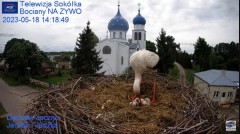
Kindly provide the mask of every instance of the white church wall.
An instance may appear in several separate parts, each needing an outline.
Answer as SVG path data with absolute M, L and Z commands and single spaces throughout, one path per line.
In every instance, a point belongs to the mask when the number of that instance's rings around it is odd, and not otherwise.
M 134 30 L 144 30 L 145 29 L 145 25 L 140 25 L 136 24 L 138 25 L 134 25 Z
M 110 34 L 110 38 L 113 39 L 122 39 L 126 40 L 126 31 L 111 31 Z
M 127 40 L 123 39 L 111 39 L 114 41 L 118 42 L 127 43 Z
M 104 62 L 103 62 L 102 66 L 104 67 L 97 72 L 101 73 L 99 72 L 104 72 L 105 70 L 105 75 L 109 75 L 116 74 L 117 70 L 116 71 L 116 66 L 115 62 L 117 59 L 117 54 L 116 56 L 117 50 L 117 43 L 112 41 L 106 40 L 104 41 L 103 41 L 97 44 L 98 52 L 100 49 L 100 56 Z M 111 54 L 103 54 L 103 51 L 102 50 L 104 46 L 109 46 L 111 49 Z
M 118 70 L 118 74 L 124 73 L 123 72 L 129 65 L 129 46 L 125 45 L 126 44 L 119 43 L 119 45 L 118 50 L 119 50 L 118 54 L 118 58 L 117 62 L 118 66 L 117 65 Z
M 136 49 L 130 49 L 129 52 L 130 50 L 129 54 L 130 52 L 129 57 L 130 60 L 130 57 L 133 53 L 137 51 Z

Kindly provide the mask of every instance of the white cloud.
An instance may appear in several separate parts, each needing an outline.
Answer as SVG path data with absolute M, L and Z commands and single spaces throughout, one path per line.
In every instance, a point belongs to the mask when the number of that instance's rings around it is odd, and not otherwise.
M 155 42 L 156 36 L 157 38 L 162 27 L 167 33 L 175 38 L 176 43 L 180 43 L 182 50 L 192 53 L 193 51 L 193 45 L 185 45 L 188 44 L 194 44 L 199 36 L 205 38 L 208 43 L 213 46 L 218 43 L 223 42 L 228 42 L 232 41 L 239 42 L 239 1 L 237 0 L 181 0 L 130 0 L 121 0 L 120 7 L 121 14 L 129 22 L 129 30 L 127 34 L 127 38 L 131 38 L 131 34 L 133 27 L 132 20 L 137 14 L 138 7 L 137 4 L 141 2 L 141 14 L 145 17 L 146 21 L 147 40 Z M 107 26 L 109 21 L 114 17 L 117 12 L 117 0 L 107 0 L 103 1 L 95 0 L 89 0 L 87 1 L 82 1 L 82 14 L 78 15 L 68 15 L 70 22 L 65 24 L 50 24 L 44 23 L 32 24 L 34 23 L 23 24 L 19 23 L 15 24 L 1 24 L 0 35 L 1 52 L 3 49 L 3 45 L 9 40 L 14 37 L 19 38 L 24 38 L 33 42 L 37 43 L 40 48 L 45 51 L 69 51 L 74 50 L 76 39 L 86 25 L 88 19 L 91 23 L 91 26 L 94 32 L 102 39 L 106 37 Z M 32 15 L 28 17 L 34 17 Z

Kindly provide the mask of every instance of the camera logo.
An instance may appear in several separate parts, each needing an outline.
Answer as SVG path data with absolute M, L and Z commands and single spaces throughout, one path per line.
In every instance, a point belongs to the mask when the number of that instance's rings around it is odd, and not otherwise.
M 18 12 L 18 2 L 2 2 L 2 14 L 17 14 Z
M 236 121 L 230 120 L 228 121 L 226 121 L 226 131 L 236 131 Z

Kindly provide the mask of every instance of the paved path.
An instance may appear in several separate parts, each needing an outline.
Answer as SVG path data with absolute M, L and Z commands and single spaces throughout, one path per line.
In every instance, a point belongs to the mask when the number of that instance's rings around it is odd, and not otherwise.
M 23 116 L 27 109 L 26 108 L 26 103 L 27 103 L 33 100 L 32 99 L 37 97 L 38 96 L 37 93 L 36 94 L 32 94 L 28 95 L 27 94 L 37 92 L 37 91 L 32 89 L 29 87 L 25 86 L 21 86 L 11 87 L 6 84 L 1 78 L 0 80 L 0 101 L 3 106 L 8 113 L 14 116 Z M 21 121 L 17 121 L 14 123 L 21 123 Z
M 179 76 L 181 81 L 182 81 L 184 86 L 186 85 L 185 75 L 186 77 L 185 72 L 184 68 L 179 64 L 180 63 L 175 62 L 173 63 L 178 67 L 180 74 Z

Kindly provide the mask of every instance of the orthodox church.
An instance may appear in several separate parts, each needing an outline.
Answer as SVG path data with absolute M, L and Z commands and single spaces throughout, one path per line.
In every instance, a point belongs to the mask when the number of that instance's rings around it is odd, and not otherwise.
M 100 52 L 99 55 L 102 59 L 104 61 L 102 65 L 103 66 L 101 70 L 98 71 L 101 72 L 105 71 L 105 75 L 120 74 L 128 67 L 129 67 L 129 59 L 132 54 L 140 49 L 145 49 L 146 47 L 146 34 L 145 27 L 146 21 L 144 17 L 140 15 L 140 8 L 138 9 L 138 13 L 134 19 L 133 17 L 133 22 L 134 28 L 132 31 L 132 39 L 129 43 L 127 40 L 126 34 L 129 29 L 129 25 L 126 19 L 121 15 L 120 10 L 120 5 L 118 5 L 118 10 L 116 15 L 109 21 L 108 26 L 108 30 L 110 34 L 110 39 L 108 36 L 104 39 L 100 41 L 99 42 L 96 47 L 96 50 Z

